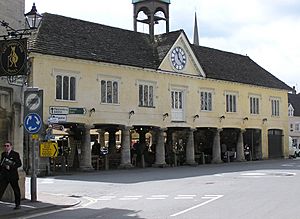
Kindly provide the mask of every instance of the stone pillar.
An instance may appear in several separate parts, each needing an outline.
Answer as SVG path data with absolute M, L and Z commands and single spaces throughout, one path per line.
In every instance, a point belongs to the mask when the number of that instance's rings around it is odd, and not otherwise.
M 221 163 L 223 162 L 221 158 L 221 154 L 220 137 L 220 132 L 223 130 L 221 129 L 216 129 L 213 143 L 213 148 L 212 153 L 213 151 L 213 156 L 212 163 Z
M 108 147 L 109 155 L 115 154 L 116 152 L 116 138 L 115 134 L 117 130 L 115 128 L 111 128 L 107 130 L 109 132 L 109 136 Z
M 100 143 L 101 147 L 105 147 L 105 131 L 101 129 L 99 129 L 97 130 L 98 134 L 98 142 Z
M 81 154 L 80 169 L 84 171 L 89 171 L 93 169 L 91 163 L 91 142 L 90 131 L 92 127 L 91 125 L 87 125 L 87 124 L 83 127 L 85 127 L 84 138 L 83 146 L 82 147 Z
M 245 129 L 241 129 L 239 133 L 237 145 L 237 148 L 236 153 L 237 151 L 236 157 L 236 161 L 241 161 L 239 162 L 245 161 L 244 149 L 243 134 L 245 131 Z
M 165 157 L 165 153 L 164 136 L 164 131 L 166 131 L 166 129 L 159 128 L 157 132 L 157 138 L 158 138 L 156 147 L 155 158 L 156 158 L 155 161 L 154 167 L 162 167 L 166 166 Z
M 133 167 L 131 163 L 130 143 L 130 129 L 133 127 L 130 127 L 126 126 L 123 130 L 122 128 L 122 133 L 121 146 L 122 144 L 121 153 L 121 163 L 119 167 L 122 168 L 131 168 Z
M 261 144 L 262 154 L 262 159 L 268 159 L 269 150 L 268 149 L 268 129 L 267 124 L 263 124 L 261 136 L 262 136 Z
M 188 136 L 186 148 L 186 164 L 191 165 L 196 165 L 195 158 L 195 154 L 194 137 L 194 131 L 197 129 L 192 129 L 188 130 Z

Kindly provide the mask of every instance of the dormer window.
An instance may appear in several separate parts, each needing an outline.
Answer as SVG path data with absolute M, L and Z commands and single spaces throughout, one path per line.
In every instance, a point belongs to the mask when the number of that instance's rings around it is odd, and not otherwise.
M 288 111 L 288 115 L 289 117 L 293 117 L 294 115 L 294 109 L 292 105 L 293 104 L 289 104 Z

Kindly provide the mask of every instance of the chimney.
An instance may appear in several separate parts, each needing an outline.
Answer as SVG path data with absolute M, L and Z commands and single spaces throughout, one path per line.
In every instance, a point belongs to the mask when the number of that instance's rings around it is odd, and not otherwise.
M 293 87 L 292 94 L 296 94 L 296 90 L 294 85 Z

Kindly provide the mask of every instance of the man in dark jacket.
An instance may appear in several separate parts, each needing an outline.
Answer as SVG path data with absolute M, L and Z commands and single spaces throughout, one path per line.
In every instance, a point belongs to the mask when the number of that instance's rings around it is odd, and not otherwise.
M 15 200 L 15 208 L 13 209 L 20 209 L 20 205 L 21 195 L 19 186 L 18 181 L 19 180 L 18 169 L 22 164 L 20 158 L 19 153 L 15 152 L 12 148 L 12 146 L 11 142 L 6 142 L 4 145 L 5 148 L 3 153 L 1 154 L 0 169 L 0 200 L 1 200 L 4 193 L 8 184 L 10 184 L 14 192 Z

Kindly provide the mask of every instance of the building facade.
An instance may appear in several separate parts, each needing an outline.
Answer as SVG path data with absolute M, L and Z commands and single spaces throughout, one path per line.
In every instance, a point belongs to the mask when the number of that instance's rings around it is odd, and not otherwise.
M 57 15 L 45 13 L 40 28 L 32 40 L 30 51 L 32 63 L 32 71 L 29 82 L 29 86 L 37 87 L 44 90 L 44 103 L 43 110 L 45 130 L 49 130 L 54 125 L 63 125 L 70 149 L 67 157 L 69 167 L 91 169 L 91 133 L 98 133 L 96 138 L 100 140 L 101 146 L 108 145 L 110 164 L 117 159 L 117 167 L 132 167 L 133 144 L 137 139 L 145 157 L 147 164 L 157 166 L 172 165 L 171 154 L 181 155 L 181 163 L 192 165 L 199 163 L 198 156 L 203 156 L 206 162 L 218 163 L 223 162 L 225 150 L 234 161 L 245 161 L 244 146 L 250 147 L 251 159 L 260 159 L 288 157 L 288 92 L 291 88 L 258 65 L 247 56 L 227 52 L 191 44 L 183 30 L 152 36 L 145 34 L 88 22 Z M 48 159 L 40 158 L 39 163 L 39 172 L 44 172 L 48 164 Z M 153 153 L 154 159 L 147 157 L 145 151 Z M 54 124 L 49 125 L 49 119 L 58 118 Z
M 23 153 L 23 128 L 21 127 L 22 121 L 22 109 L 22 87 L 13 85 L 9 83 L 7 77 L 0 77 L 0 138 L 0 142 L 2 146 L 3 141 L 9 140 L 13 142 L 15 149 L 20 152 L 21 156 Z M 0 2 L 0 8 L 1 20 L 8 22 L 10 26 L 16 29 L 24 28 L 25 22 L 24 14 L 25 0 L 16 0 L 18 1 Z M 0 35 L 4 35 L 8 33 L 3 26 L 0 30 Z
M 295 89 L 294 92 L 288 94 L 288 99 L 289 105 L 288 105 L 289 125 L 289 136 L 292 137 L 293 145 L 299 148 L 300 140 L 300 97 L 298 93 L 297 95 Z
M 7 76 L 0 77 L 0 145 L 3 145 L 6 140 L 11 141 L 16 151 L 19 152 L 21 158 L 23 163 L 23 149 L 24 151 L 23 142 L 23 126 L 22 128 L 23 120 L 23 96 L 24 86 L 21 84 L 16 85 L 15 80 L 9 80 Z M 15 29 L 20 29 L 24 28 L 25 24 L 24 12 L 25 6 L 25 0 L 17 0 L 15 1 L 0 1 L 0 20 L 9 23 L 10 26 Z M 25 173 L 19 169 L 20 180 L 19 182 L 21 190 L 21 195 L 23 199 L 25 196 Z M 4 199 L 9 200 L 13 200 L 13 191 L 9 188 L 4 195 Z M 4 27 L 0 26 L 0 35 L 6 35 L 7 31 Z M 0 153 L 3 149 L 1 146 Z

